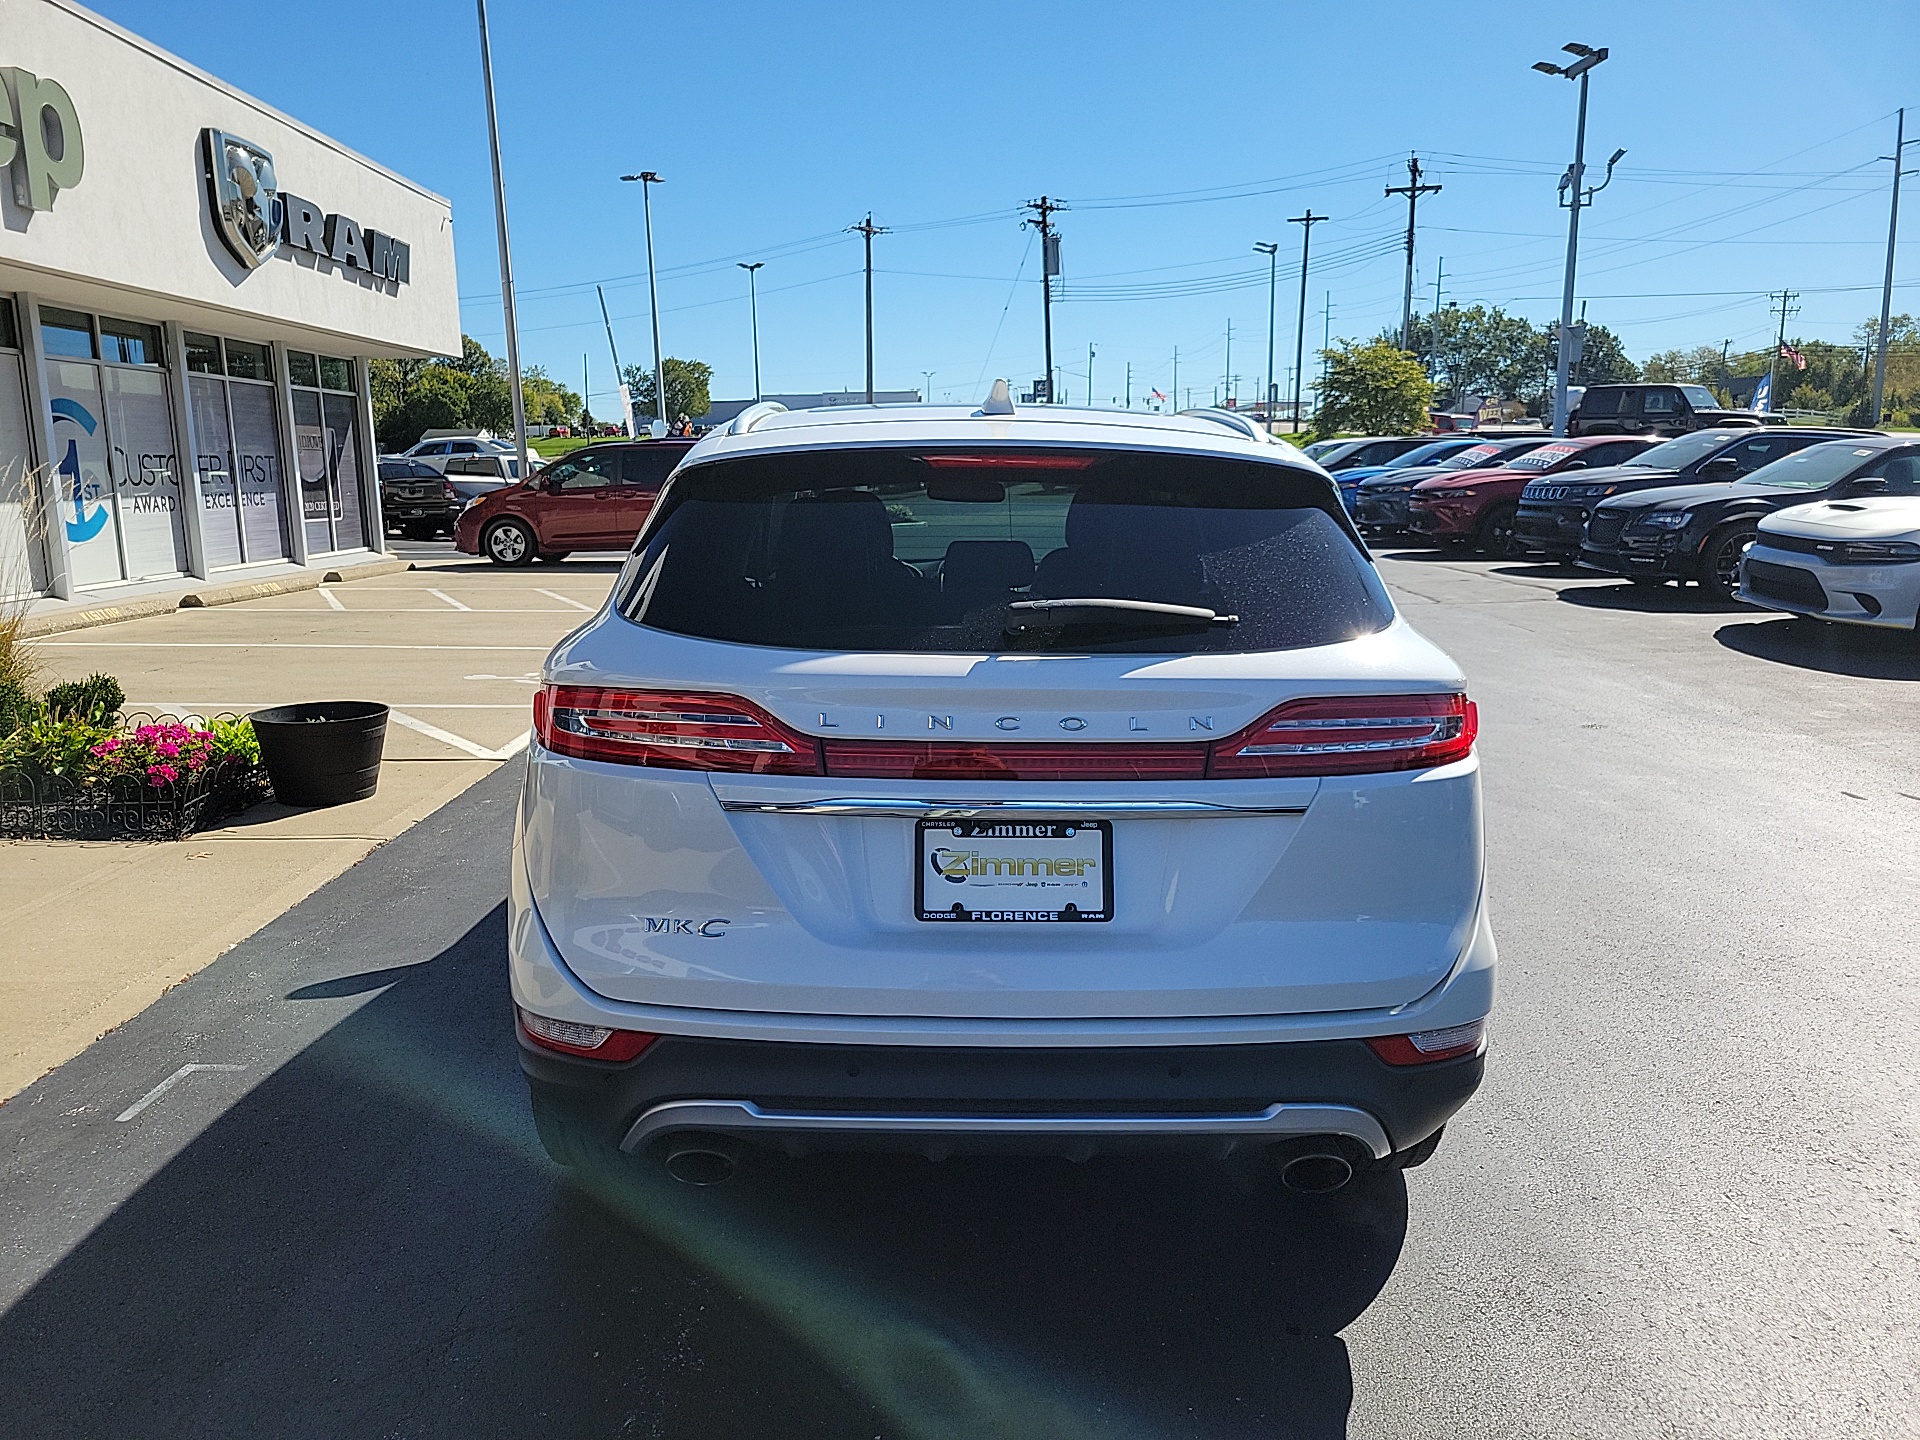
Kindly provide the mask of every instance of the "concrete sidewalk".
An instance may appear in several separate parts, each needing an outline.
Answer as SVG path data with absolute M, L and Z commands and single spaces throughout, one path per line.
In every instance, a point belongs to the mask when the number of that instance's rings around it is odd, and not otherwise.
M 69 601 L 50 596 L 36 598 L 28 607 L 21 633 L 33 637 L 168 613 L 183 608 L 199 608 L 313 590 L 324 584 L 346 583 L 409 570 L 409 560 L 394 555 L 369 553 L 343 555 L 337 565 L 300 566 L 289 563 L 249 566 L 206 580 L 183 578 L 133 583 L 87 592 Z
M 183 609 L 35 641 L 35 652 L 51 679 L 105 670 L 123 681 L 130 710 L 214 714 L 313 699 L 370 698 L 393 706 L 379 791 L 366 801 L 321 811 L 265 805 L 185 841 L 156 843 L 13 842 L 0 848 L 0 1077 L 0 1099 L 13 1094 L 149 1005 L 154 999 L 525 749 L 538 668 L 548 649 L 600 604 L 617 566 L 573 563 L 514 571 L 453 561 L 422 560 L 422 569 L 200 609 Z

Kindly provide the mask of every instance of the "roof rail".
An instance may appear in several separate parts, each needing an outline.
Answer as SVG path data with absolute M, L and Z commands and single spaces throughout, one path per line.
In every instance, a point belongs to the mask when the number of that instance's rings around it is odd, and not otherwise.
M 1247 414 L 1211 407 L 1202 407 L 1178 411 L 1179 415 L 1208 421 L 1232 430 L 1258 443 L 1275 443 L 1275 438 L 1262 426 Z
M 760 401 L 748 407 L 737 415 L 728 426 L 727 434 L 736 436 L 747 434 L 761 422 L 775 414 L 788 412 L 786 405 L 773 401 Z

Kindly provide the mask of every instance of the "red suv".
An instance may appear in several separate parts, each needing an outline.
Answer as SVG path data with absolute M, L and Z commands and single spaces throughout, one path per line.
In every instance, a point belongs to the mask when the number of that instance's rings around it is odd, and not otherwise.
M 483 554 L 498 565 L 517 566 L 540 560 L 557 561 L 573 551 L 625 550 L 632 545 L 668 475 L 692 447 L 692 440 L 665 440 L 616 444 L 593 444 L 570 452 L 544 466 L 526 482 L 501 488 L 474 501 L 459 515 L 454 528 L 455 550 L 468 554 Z
M 1416 536 L 1435 541 L 1470 541 L 1484 553 L 1500 556 L 1520 554 L 1513 531 L 1521 493 L 1530 481 L 1559 472 L 1622 464 L 1657 441 L 1651 437 L 1591 437 L 1560 438 L 1514 457 L 1502 469 L 1464 470 L 1426 480 L 1416 485 L 1408 498 L 1408 527 Z

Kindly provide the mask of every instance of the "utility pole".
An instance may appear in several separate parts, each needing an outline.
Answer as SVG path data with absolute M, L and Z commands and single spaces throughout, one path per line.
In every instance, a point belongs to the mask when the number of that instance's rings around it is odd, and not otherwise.
M 1408 185 L 1400 187 L 1386 187 L 1386 196 L 1405 195 L 1409 202 L 1409 218 L 1405 245 L 1406 255 L 1406 271 L 1401 349 L 1411 351 L 1412 300 L 1414 279 L 1415 227 L 1418 197 L 1423 194 L 1440 192 L 1443 187 L 1438 184 L 1421 184 L 1421 169 L 1416 155 L 1410 154 L 1407 164 L 1410 178 Z
M 1052 227 L 1051 218 L 1053 213 L 1066 207 L 1043 194 L 1038 200 L 1026 203 L 1022 208 L 1034 213 L 1021 223 L 1036 229 L 1042 240 L 1043 325 L 1047 403 L 1055 403 L 1053 352 L 1051 321 L 1051 297 L 1054 278 L 1061 274 L 1059 233 Z
M 1271 428 L 1277 407 L 1278 386 L 1275 382 L 1275 304 L 1278 244 L 1271 242 L 1257 242 L 1254 246 L 1256 252 L 1267 254 L 1270 263 L 1269 300 L 1269 339 L 1264 397 L 1267 403 L 1267 423 Z
M 870 211 L 862 223 L 849 227 L 850 231 L 863 235 L 865 246 L 866 377 L 866 404 L 875 404 L 875 385 L 872 268 L 872 241 L 875 235 L 887 233 L 885 227 L 875 227 Z
M 1131 362 L 1128 361 L 1126 367 L 1125 400 L 1125 408 L 1131 410 Z
M 1798 298 L 1799 293 L 1784 289 L 1780 292 L 1769 292 L 1768 300 L 1779 302 L 1779 325 L 1777 342 L 1772 357 L 1768 374 L 1769 412 L 1780 409 L 1777 382 L 1778 363 L 1784 347 L 1785 326 L 1790 314 L 1798 314 L 1798 307 L 1790 304 Z
M 737 262 L 738 267 L 746 271 L 749 279 L 752 344 L 756 404 L 762 399 L 762 388 L 757 326 L 757 297 L 756 272 L 766 262 Z
M 1611 181 L 1613 169 L 1626 150 L 1618 148 L 1608 161 L 1606 177 L 1599 187 L 1584 187 L 1584 145 L 1590 71 L 1608 57 L 1608 50 L 1569 42 L 1561 50 L 1578 58 L 1571 64 L 1563 66 L 1552 62 L 1538 62 L 1530 68 L 1549 75 L 1557 75 L 1579 82 L 1575 159 L 1560 182 L 1561 204 L 1570 210 L 1569 233 L 1563 288 L 1563 304 L 1557 342 L 1554 414 L 1554 435 L 1565 436 L 1568 428 L 1567 399 L 1575 342 L 1573 315 L 1580 211 Z
M 1225 351 L 1223 384 L 1225 392 L 1223 399 L 1230 409 L 1233 400 L 1232 389 L 1231 351 L 1232 325 L 1230 318 L 1226 325 Z
M 1312 225 L 1328 220 L 1329 216 L 1317 216 L 1309 209 L 1302 217 L 1289 217 L 1288 223 L 1299 223 L 1303 225 L 1303 241 L 1298 322 L 1296 340 L 1296 355 L 1294 364 L 1292 433 L 1298 433 L 1300 426 L 1301 379 L 1303 366 L 1304 324 L 1310 252 L 1310 238 Z M 1328 305 L 1328 323 L 1330 327 L 1330 295 Z
M 582 409 L 590 413 L 590 371 L 589 356 L 588 352 L 583 352 L 583 374 Z
M 625 383 L 624 374 L 619 359 L 602 287 L 596 283 L 596 291 L 603 317 L 603 324 L 605 328 L 616 375 L 616 386 Z
M 1088 378 L 1087 405 L 1090 409 L 1095 403 L 1094 390 L 1094 369 L 1095 347 L 1094 342 L 1089 342 L 1089 365 Z
M 1900 186 L 1905 144 L 1920 144 L 1920 136 L 1913 143 L 1904 139 L 1904 107 L 1898 111 L 1895 151 L 1891 157 L 1894 166 L 1887 255 L 1883 288 L 1883 302 L 1880 320 L 1871 394 L 1872 411 L 1868 421 L 1869 426 L 1876 427 L 1880 424 L 1890 337 L 1890 315 L 1896 248 Z
M 1442 282 L 1444 274 L 1444 256 L 1437 261 L 1435 284 L 1435 300 L 1430 322 L 1430 355 L 1429 372 L 1430 378 L 1437 386 L 1440 367 L 1440 331 L 1439 327 L 1442 302 Z
M 501 277 L 518 473 L 524 479 L 530 472 L 519 355 L 515 295 L 510 252 L 508 220 L 499 137 L 485 0 L 477 0 L 481 57 L 496 211 L 497 241 Z
M 1178 348 L 1176 344 L 1173 353 L 1172 380 L 1169 395 L 1169 403 L 1173 411 L 1180 410 L 1178 375 Z
M 1728 354 L 1731 342 L 1730 338 L 1723 340 L 1721 360 L 1721 371 L 1722 387 L 1730 392 L 1730 369 L 1728 361 Z

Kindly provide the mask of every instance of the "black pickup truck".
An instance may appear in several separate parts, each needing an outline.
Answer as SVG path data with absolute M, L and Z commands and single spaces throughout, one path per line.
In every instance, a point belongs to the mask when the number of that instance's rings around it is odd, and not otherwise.
M 1757 412 L 1722 408 L 1709 388 L 1696 384 L 1607 384 L 1587 387 L 1569 417 L 1568 435 L 1641 435 L 1674 436 L 1702 430 L 1738 426 L 1758 428 L 1765 418 Z

